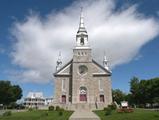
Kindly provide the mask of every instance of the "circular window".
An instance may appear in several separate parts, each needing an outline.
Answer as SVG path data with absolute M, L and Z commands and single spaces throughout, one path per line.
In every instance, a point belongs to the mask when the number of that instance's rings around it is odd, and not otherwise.
M 84 65 L 80 65 L 79 68 L 79 73 L 82 75 L 86 73 L 87 73 L 88 69 L 87 66 Z

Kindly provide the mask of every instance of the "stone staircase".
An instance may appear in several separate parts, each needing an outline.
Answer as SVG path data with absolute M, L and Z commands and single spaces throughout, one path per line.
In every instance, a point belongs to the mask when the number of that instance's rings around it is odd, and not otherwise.
M 70 116 L 69 120 L 100 120 L 100 119 L 96 114 L 91 111 L 91 106 L 88 104 L 82 103 L 78 103 L 80 104 L 76 104 L 75 108 L 75 112 Z
M 96 114 L 91 111 L 82 110 L 84 111 L 79 110 L 78 112 L 78 110 L 76 111 L 70 116 L 69 120 L 100 120 L 100 119 Z

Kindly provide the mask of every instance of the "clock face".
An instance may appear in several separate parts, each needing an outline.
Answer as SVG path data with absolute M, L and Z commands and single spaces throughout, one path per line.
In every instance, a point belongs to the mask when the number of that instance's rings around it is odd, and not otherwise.
M 87 73 L 88 69 L 87 66 L 84 65 L 80 65 L 79 68 L 79 73 L 82 75 L 86 73 Z

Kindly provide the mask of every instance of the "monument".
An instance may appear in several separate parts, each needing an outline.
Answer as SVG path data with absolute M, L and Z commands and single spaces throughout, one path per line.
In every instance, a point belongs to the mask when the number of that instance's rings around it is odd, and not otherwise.
M 111 77 L 112 73 L 110 70 L 108 66 L 108 61 L 106 57 L 107 56 L 104 56 L 103 63 L 103 65 L 101 65 L 95 61 L 92 57 L 91 51 L 91 47 L 88 40 L 88 35 L 86 29 L 84 25 L 84 19 L 82 9 L 81 11 L 79 28 L 76 35 L 76 44 L 74 48 L 73 49 L 73 58 L 68 63 L 63 66 L 62 67 L 62 62 L 59 55 L 59 59 L 57 61 L 56 71 L 54 74 L 55 81 L 55 85 L 54 106 L 59 106 L 64 108 L 65 109 L 73 110 L 80 109 L 91 109 L 89 110 L 98 109 L 102 109 L 108 105 L 112 103 L 112 98 Z

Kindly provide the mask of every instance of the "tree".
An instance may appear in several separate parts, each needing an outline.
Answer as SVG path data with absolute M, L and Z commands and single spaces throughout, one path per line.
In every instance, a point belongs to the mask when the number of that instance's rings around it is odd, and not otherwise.
M 19 85 L 11 85 L 10 81 L 0 81 L 0 97 L 1 95 L 0 100 L 0 104 L 7 105 L 8 105 L 13 102 L 15 102 L 19 99 L 21 99 L 22 95 L 22 90 Z
M 133 77 L 130 82 L 130 91 L 132 95 L 132 100 L 135 104 L 139 104 L 140 95 L 139 88 L 139 82 L 140 82 L 138 78 L 137 77 Z
M 122 103 L 120 102 L 125 100 L 125 98 L 126 94 L 121 91 L 122 90 L 116 89 L 114 90 L 112 90 L 113 100 L 114 102 L 115 100 L 118 104 Z
M 146 80 L 139 80 L 138 78 L 134 77 L 133 77 L 130 82 L 130 89 L 131 95 L 133 102 L 134 103 L 138 105 L 142 105 L 143 107 L 147 104 L 146 103 L 154 104 L 152 103 L 158 103 L 159 93 L 159 78 L 154 78 Z

